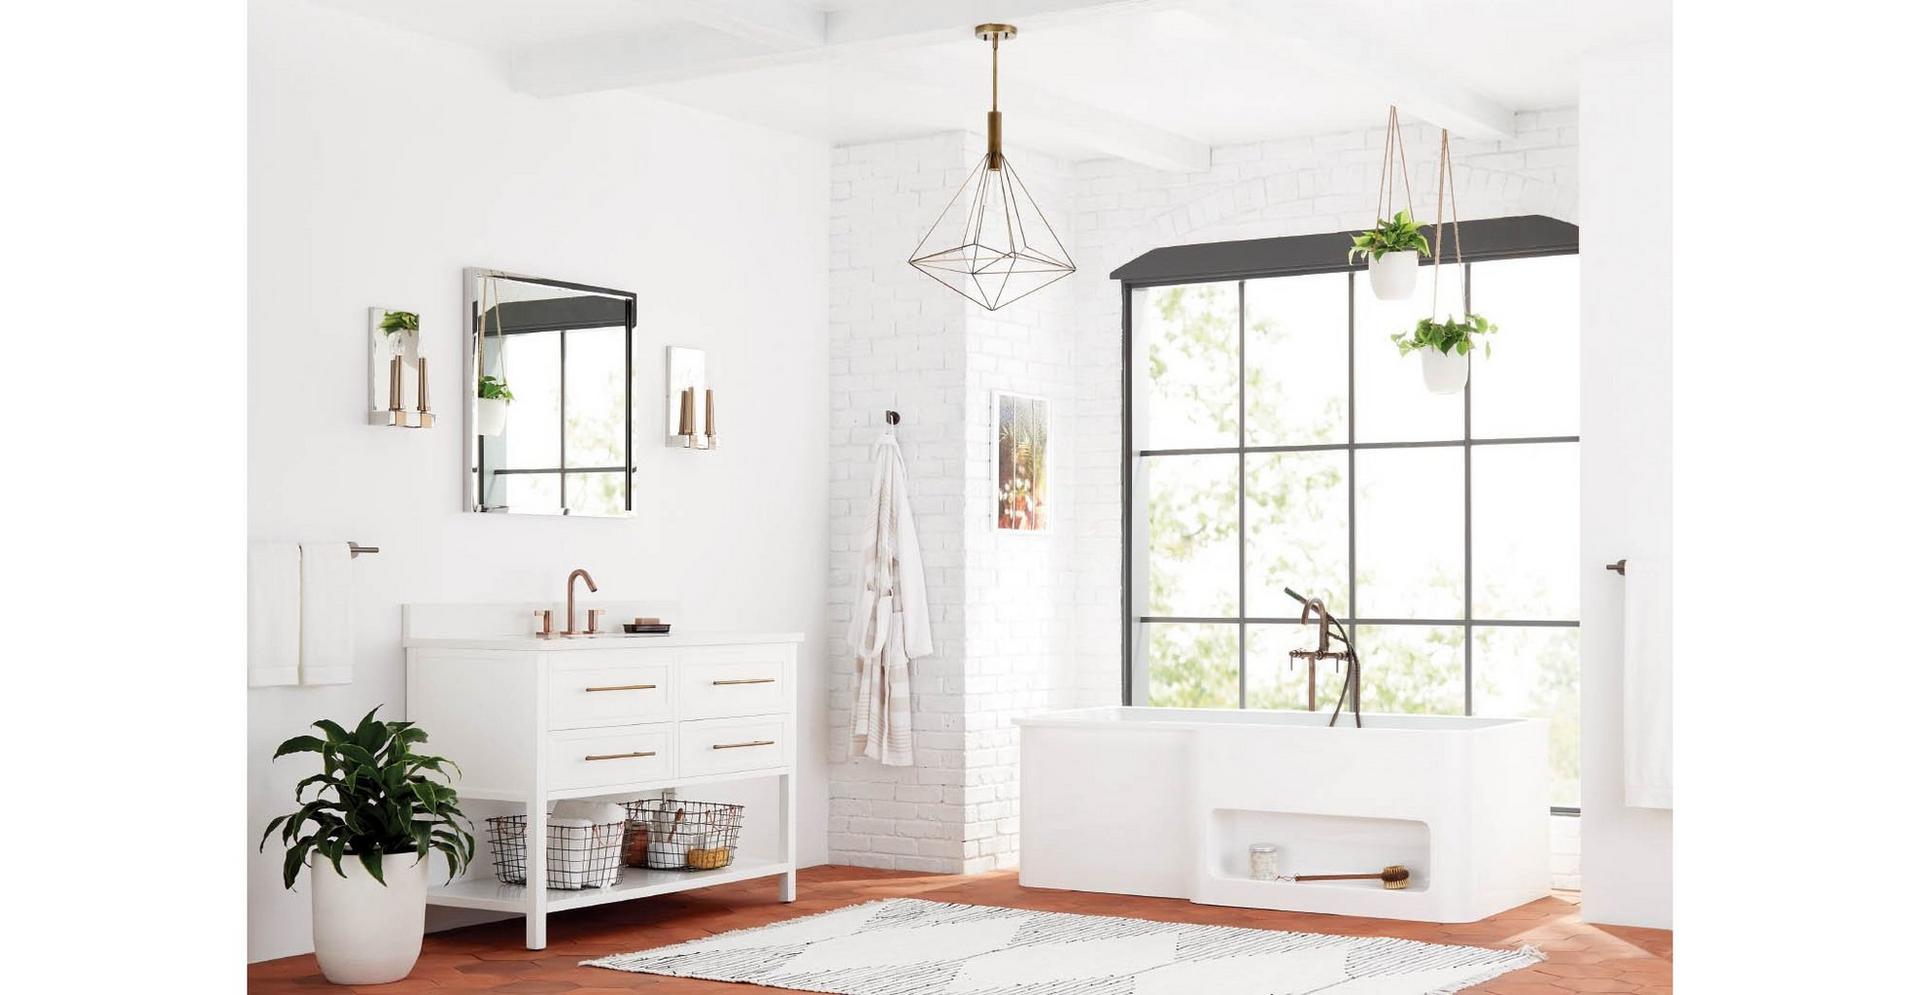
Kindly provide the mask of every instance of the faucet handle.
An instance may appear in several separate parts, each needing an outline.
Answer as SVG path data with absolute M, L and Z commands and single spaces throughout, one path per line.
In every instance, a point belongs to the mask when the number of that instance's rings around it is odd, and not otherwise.
M 542 610 L 534 610 L 533 614 L 537 627 L 536 635 L 543 637 L 551 637 L 553 630 L 553 612 L 550 608 Z
M 599 628 L 600 619 L 605 615 L 607 610 L 602 608 L 593 608 L 588 610 L 587 631 L 588 634 L 596 634 L 600 631 Z

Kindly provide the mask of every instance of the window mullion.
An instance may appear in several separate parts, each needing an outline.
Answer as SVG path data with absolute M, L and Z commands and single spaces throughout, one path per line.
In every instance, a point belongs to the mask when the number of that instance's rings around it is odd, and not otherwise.
M 1238 466 L 1237 508 L 1238 514 L 1237 537 L 1237 600 L 1236 604 L 1238 665 L 1237 682 L 1238 708 L 1245 709 L 1247 702 L 1246 548 L 1247 540 L 1246 515 L 1246 447 L 1248 443 L 1246 420 L 1247 373 L 1246 350 L 1246 283 L 1241 281 L 1237 284 L 1238 366 L 1237 462 Z

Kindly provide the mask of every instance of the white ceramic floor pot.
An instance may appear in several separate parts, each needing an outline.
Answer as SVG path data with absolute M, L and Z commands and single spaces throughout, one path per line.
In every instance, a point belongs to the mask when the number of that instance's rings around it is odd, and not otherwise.
M 373 879 L 356 856 L 342 859 L 343 879 L 325 858 L 316 859 L 310 869 L 314 947 L 320 969 L 328 981 L 340 985 L 373 985 L 396 981 L 409 975 L 422 949 L 428 862 L 410 853 L 383 856 L 382 865 L 385 886 Z
M 1456 352 L 1442 352 L 1430 345 L 1418 349 L 1421 358 L 1423 378 L 1429 391 L 1438 394 L 1454 394 L 1462 390 L 1468 382 L 1470 370 L 1470 356 Z
M 476 398 L 477 434 L 488 437 L 498 436 L 505 430 L 510 402 L 499 398 Z
M 1369 259 L 1369 279 L 1376 300 L 1398 300 L 1410 298 L 1416 283 L 1420 254 L 1417 250 L 1404 250 Z

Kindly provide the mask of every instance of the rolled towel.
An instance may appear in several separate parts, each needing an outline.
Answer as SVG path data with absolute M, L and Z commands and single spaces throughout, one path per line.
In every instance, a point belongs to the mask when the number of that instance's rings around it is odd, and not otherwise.
M 553 818 L 582 822 L 590 828 L 574 846 L 586 848 L 576 852 L 577 871 L 581 878 L 573 887 L 606 887 L 615 883 L 619 871 L 626 818 L 626 810 L 617 803 L 578 799 L 559 801 L 553 807 Z
M 585 799 L 562 800 L 554 804 L 552 811 L 552 818 L 582 819 L 596 825 L 614 822 L 625 822 L 626 816 L 624 808 L 617 803 L 596 801 Z
M 548 836 L 548 881 L 550 886 L 565 889 L 578 889 L 584 887 L 588 853 L 591 846 L 592 821 L 586 819 L 570 818 L 550 818 Z

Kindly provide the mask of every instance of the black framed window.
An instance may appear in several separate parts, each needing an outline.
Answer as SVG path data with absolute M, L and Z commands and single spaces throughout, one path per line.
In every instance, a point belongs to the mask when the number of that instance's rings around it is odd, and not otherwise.
M 1332 708 L 1340 683 L 1327 673 L 1309 703 L 1304 668 L 1290 666 L 1287 651 L 1312 642 L 1285 587 L 1322 598 L 1349 627 L 1364 663 L 1363 711 L 1532 716 L 1548 720 L 1556 809 L 1578 806 L 1578 239 L 1571 226 L 1536 218 L 1564 237 L 1546 246 L 1517 245 L 1467 227 L 1468 263 L 1441 270 L 1440 311 L 1475 310 L 1498 322 L 1491 363 L 1477 357 L 1467 390 L 1440 396 L 1424 388 L 1418 356 L 1401 357 L 1389 337 L 1428 314 L 1435 301 L 1429 266 L 1412 301 L 1375 301 L 1364 273 L 1318 255 L 1326 236 L 1181 248 L 1189 262 L 1208 250 L 1226 279 L 1146 256 L 1121 270 L 1127 362 L 1125 507 L 1127 700 L 1131 704 L 1224 708 Z M 1269 259 L 1265 276 L 1257 262 L 1231 262 L 1235 248 Z

